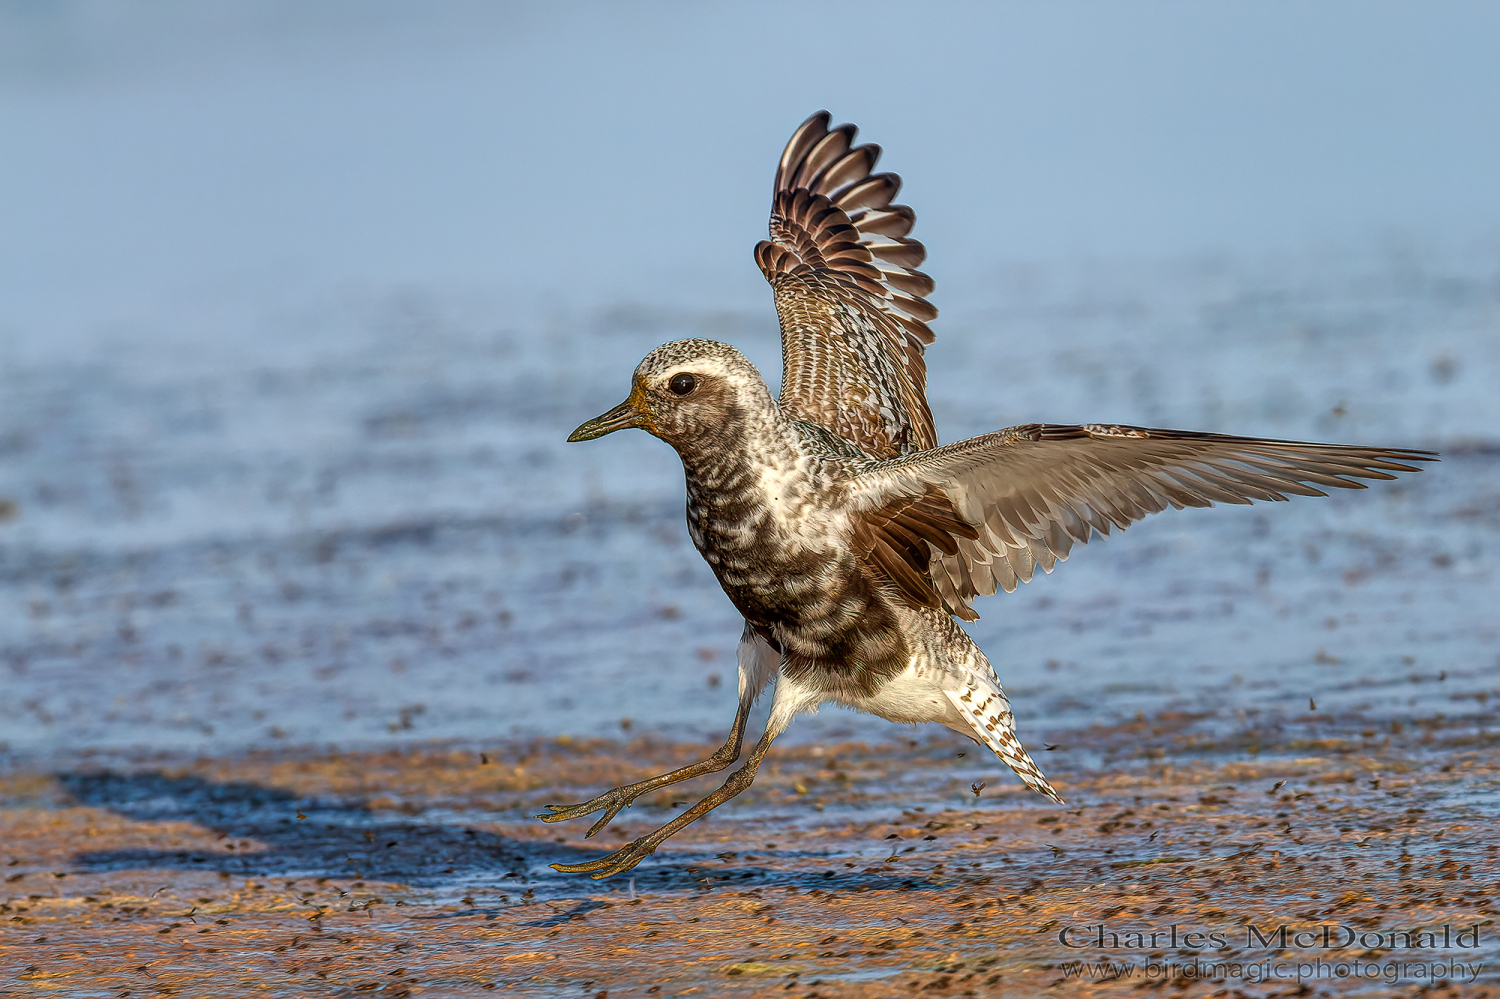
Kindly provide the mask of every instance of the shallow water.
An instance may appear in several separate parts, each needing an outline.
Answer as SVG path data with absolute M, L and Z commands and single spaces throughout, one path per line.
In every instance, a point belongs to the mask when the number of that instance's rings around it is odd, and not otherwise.
M 0 650 L 0 740 L 14 752 L 134 745 L 220 750 L 275 744 L 659 731 L 679 737 L 716 737 L 733 715 L 736 616 L 685 535 L 680 467 L 667 447 L 641 433 L 567 446 L 568 430 L 622 398 L 635 360 L 659 341 L 691 334 L 726 338 L 775 363 L 772 309 L 707 314 L 662 306 L 526 316 L 409 294 L 360 303 L 325 303 L 276 337 L 184 351 L 174 338 L 142 339 L 86 359 L 43 351 L 5 367 L 0 428 Z M 1496 559 L 1500 514 L 1500 285 L 1494 253 L 1458 258 L 1378 256 L 1257 268 L 1217 265 L 1007 272 L 944 314 L 930 358 L 932 403 L 945 441 L 1024 421 L 1104 421 L 1438 449 L 1444 462 L 1370 490 L 1249 508 L 1172 512 L 1082 548 L 1052 576 L 983 603 L 973 635 L 997 665 L 1032 744 L 1054 730 L 1169 710 L 1200 712 L 1207 732 L 1320 708 L 1398 719 L 1413 714 L 1473 715 L 1500 691 Z M 901 735 L 886 723 L 831 708 L 794 726 L 791 738 Z

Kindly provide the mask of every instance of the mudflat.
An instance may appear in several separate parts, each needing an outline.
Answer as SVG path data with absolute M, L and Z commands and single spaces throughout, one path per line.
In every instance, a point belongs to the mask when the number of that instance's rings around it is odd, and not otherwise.
M 630 741 L 554 739 L 342 752 L 291 747 L 226 757 L 89 755 L 8 761 L 0 779 L 0 995 L 577 995 L 600 996 L 1134 994 L 1145 986 L 1185 995 L 1397 994 L 1488 995 L 1500 988 L 1499 740 L 1490 700 L 1479 692 L 1469 713 L 1402 724 L 1310 711 L 1227 730 L 1184 712 L 1071 731 L 1037 752 L 1069 803 L 1057 808 L 1022 788 L 997 761 L 957 737 L 776 747 L 751 791 L 682 833 L 633 872 L 602 882 L 554 873 L 547 864 L 588 858 L 659 825 L 710 785 L 705 780 L 642 799 L 591 842 L 584 822 L 546 826 L 531 817 L 544 803 L 575 800 L 698 757 L 713 747 L 648 737 Z

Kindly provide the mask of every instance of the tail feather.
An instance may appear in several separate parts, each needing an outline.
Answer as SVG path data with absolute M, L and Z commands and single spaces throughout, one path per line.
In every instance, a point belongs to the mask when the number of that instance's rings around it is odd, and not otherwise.
M 1014 717 L 1008 700 L 998 686 L 982 685 L 972 679 L 965 690 L 945 690 L 948 697 L 969 723 L 975 735 L 1015 772 L 1028 787 L 1059 804 L 1064 804 L 1064 800 L 1053 787 L 1032 759 L 1016 735 L 1014 727 Z

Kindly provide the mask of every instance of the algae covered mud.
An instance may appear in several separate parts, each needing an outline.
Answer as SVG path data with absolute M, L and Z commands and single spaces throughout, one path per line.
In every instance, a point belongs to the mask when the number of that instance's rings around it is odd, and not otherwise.
M 546 740 L 349 753 L 281 750 L 230 757 L 72 757 L 47 770 L 14 768 L 3 777 L 0 995 L 169 995 L 698 996 L 1127 995 L 1152 986 L 1176 995 L 1493 995 L 1500 986 L 1500 861 L 1493 831 L 1500 822 L 1500 767 L 1491 715 L 1457 724 L 1432 716 L 1405 728 L 1327 712 L 1207 741 L 1184 714 L 1063 732 L 1048 762 L 1069 807 L 1040 807 L 1022 787 L 987 787 L 996 767 L 957 736 L 877 746 L 855 743 L 782 748 L 737 804 L 688 829 L 629 877 L 598 883 L 553 873 L 547 864 L 596 856 L 601 844 L 530 818 L 543 802 L 656 772 L 707 753 L 709 746 L 658 741 Z M 598 838 L 607 844 L 652 828 L 681 807 L 692 791 L 675 788 L 638 804 Z

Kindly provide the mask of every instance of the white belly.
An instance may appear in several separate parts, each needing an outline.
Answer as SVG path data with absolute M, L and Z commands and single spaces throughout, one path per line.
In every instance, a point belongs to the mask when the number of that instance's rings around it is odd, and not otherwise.
M 966 725 L 943 690 L 944 672 L 915 656 L 907 668 L 887 682 L 871 696 L 852 699 L 844 702 L 848 706 L 896 722 L 906 723 L 935 722 L 964 731 Z

